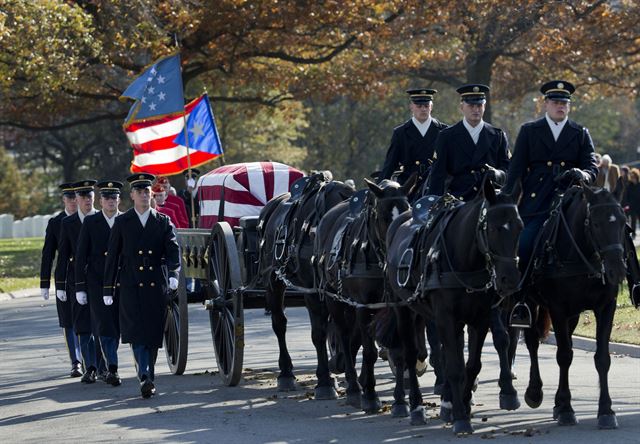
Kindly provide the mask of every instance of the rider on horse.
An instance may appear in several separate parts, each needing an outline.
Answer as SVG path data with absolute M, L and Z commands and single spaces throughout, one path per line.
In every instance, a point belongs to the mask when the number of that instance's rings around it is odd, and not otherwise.
M 394 129 L 391 141 L 381 173 L 378 177 L 378 181 L 391 178 L 396 170 L 402 170 L 397 179 L 400 184 L 404 184 L 411 175 L 416 172 L 419 174 L 418 185 L 414 188 L 419 194 L 420 186 L 427 176 L 434 156 L 435 142 L 440 131 L 448 126 L 431 116 L 434 95 L 436 90 L 424 88 L 407 90 L 411 101 L 410 106 L 412 118 Z
M 597 167 L 593 143 L 588 129 L 568 119 L 571 97 L 576 88 L 569 81 L 555 80 L 543 84 L 540 90 L 544 97 L 545 117 L 522 125 L 516 141 L 513 158 L 508 173 L 508 179 L 504 190 L 509 193 L 518 181 L 522 182 L 522 197 L 518 208 L 526 226 L 520 237 L 519 252 L 521 270 L 525 272 L 529 267 L 529 263 L 533 258 L 536 239 L 551 210 L 552 202 L 558 190 L 562 191 L 572 182 L 582 181 L 587 184 L 593 183 L 597 174 Z M 522 304 L 522 311 L 514 310 L 511 323 L 523 326 L 531 325 L 530 311 Z M 640 282 L 640 276 L 630 276 L 631 283 Z M 635 270 L 632 265 L 629 270 Z

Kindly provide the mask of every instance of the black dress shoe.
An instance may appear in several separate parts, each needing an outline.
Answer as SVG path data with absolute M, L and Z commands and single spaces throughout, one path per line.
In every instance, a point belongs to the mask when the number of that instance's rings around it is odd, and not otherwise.
M 83 383 L 91 384 L 96 382 L 96 373 L 94 369 L 90 369 L 82 376 L 81 381 Z
M 107 382 L 107 378 L 108 372 L 109 371 L 105 370 L 97 373 L 97 379 L 104 382 Z
M 105 379 L 105 382 L 113 386 L 117 386 L 121 385 L 121 380 L 117 372 L 108 372 Z
M 156 391 L 156 389 L 153 383 L 150 379 L 145 379 L 145 380 L 141 382 L 141 389 L 140 387 L 142 397 L 146 399 L 151 397 L 151 396 L 155 395 Z
M 70 373 L 70 377 L 74 378 L 83 376 L 82 367 L 81 363 L 74 363 L 72 366 L 71 372 Z

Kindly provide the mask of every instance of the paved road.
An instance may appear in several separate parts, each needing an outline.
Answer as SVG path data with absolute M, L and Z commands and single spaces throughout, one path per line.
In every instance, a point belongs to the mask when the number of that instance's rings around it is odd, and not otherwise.
M 314 352 L 309 336 L 307 316 L 303 308 L 289 309 L 289 344 L 298 374 L 299 390 L 286 395 L 274 390 L 277 364 L 276 341 L 261 310 L 248 310 L 246 317 L 245 377 L 240 386 L 231 388 L 223 386 L 215 375 L 216 368 L 206 312 L 196 305 L 190 307 L 190 343 L 189 362 L 184 376 L 172 376 L 160 361 L 157 381 L 159 395 L 149 400 L 140 399 L 130 350 L 123 345 L 120 354 L 123 385 L 116 388 L 101 383 L 83 385 L 67 376 L 68 369 L 61 332 L 57 325 L 54 302 L 31 297 L 0 302 L 0 435 L 3 442 L 111 442 L 119 440 L 130 442 L 312 443 L 441 442 L 458 440 L 437 418 L 438 398 L 425 395 L 431 420 L 425 427 L 411 427 L 406 420 L 393 418 L 387 412 L 377 415 L 365 415 L 346 406 L 343 401 L 315 401 L 308 399 L 314 383 Z M 490 438 L 501 442 L 552 443 L 640 443 L 640 359 L 614 356 L 610 376 L 611 392 L 620 425 L 616 431 L 601 431 L 596 428 L 598 384 L 592 353 L 576 350 L 571 375 L 574 403 L 580 425 L 558 428 L 550 418 L 558 372 L 555 363 L 555 346 L 541 346 L 541 361 L 546 397 L 541 407 L 535 411 L 523 406 L 518 412 L 503 412 L 497 409 L 497 361 L 492 346 L 488 344 L 472 421 L 477 433 L 464 442 L 482 442 Z M 390 373 L 385 363 L 379 362 L 377 368 L 381 397 L 388 407 L 393 399 Z M 528 362 L 522 345 L 516 364 L 518 391 L 524 393 Z M 431 390 L 434 375 L 430 371 L 420 379 L 425 394 Z

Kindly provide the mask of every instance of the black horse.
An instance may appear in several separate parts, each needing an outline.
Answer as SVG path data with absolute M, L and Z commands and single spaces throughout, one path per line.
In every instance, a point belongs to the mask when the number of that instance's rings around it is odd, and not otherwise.
M 368 189 L 357 192 L 351 199 L 336 206 L 325 215 L 318 226 L 315 250 L 318 289 L 324 294 L 327 307 L 336 326 L 343 350 L 358 350 L 352 345 L 353 329 L 359 330 L 363 353 L 361 376 L 358 380 L 355 369 L 354 354 L 345 353 L 345 375 L 347 382 L 347 403 L 372 414 L 380 410 L 381 404 L 375 389 L 374 365 L 377 358 L 377 351 L 374 338 L 369 327 L 373 316 L 378 309 L 385 306 L 384 266 L 386 259 L 386 247 L 385 243 L 387 230 L 392 221 L 409 208 L 408 196 L 415 183 L 415 174 L 401 187 L 397 182 L 386 180 L 377 185 L 365 179 Z M 403 381 L 402 371 L 395 380 Z M 351 322 L 355 311 L 355 322 Z
M 388 239 L 388 278 L 396 295 L 411 304 L 412 308 L 426 318 L 435 320 L 442 344 L 446 379 L 441 410 L 442 420 L 453 420 L 453 431 L 457 434 L 473 433 L 469 418 L 472 389 L 481 367 L 481 350 L 491 322 L 492 307 L 516 290 L 520 277 L 516 255 L 519 235 L 523 226 L 513 196 L 497 194 L 489 180 L 485 180 L 477 198 L 442 211 L 438 220 L 426 225 L 416 234 L 411 220 L 389 230 Z M 513 386 L 505 342 L 503 349 L 499 382 L 501 409 L 512 410 L 520 407 L 516 391 Z M 464 328 L 466 324 L 469 335 L 469 353 L 465 376 L 464 347 Z M 406 360 L 410 370 L 414 357 L 408 356 Z M 411 392 L 418 390 L 412 383 Z M 409 255 L 415 256 L 407 261 Z M 411 399 L 412 409 L 415 402 Z
M 338 181 L 333 181 L 329 172 L 320 172 L 300 179 L 293 184 L 291 192 L 273 199 L 262 209 L 258 226 L 259 240 L 259 275 L 266 292 L 266 308 L 271 311 L 272 327 L 277 337 L 279 346 L 279 361 L 278 391 L 295 390 L 295 379 L 291 358 L 287 348 L 286 340 L 285 289 L 289 287 L 305 293 L 305 302 L 309 311 L 312 327 L 312 339 L 318 355 L 318 365 L 316 371 L 318 381 L 315 390 L 315 399 L 336 399 L 337 395 L 334 382 L 329 372 L 326 342 L 328 321 L 328 314 L 324 304 L 319 304 L 314 282 L 314 273 L 312 267 L 313 246 L 316 227 L 321 218 L 327 211 L 353 194 L 353 188 Z
M 568 375 L 573 356 L 572 345 L 572 335 L 577 325 L 580 313 L 586 310 L 593 310 L 597 322 L 595 364 L 599 376 L 600 392 L 598 415 L 598 427 L 605 429 L 617 428 L 617 419 L 611 407 L 611 400 L 608 389 L 608 373 L 610 366 L 609 345 L 619 285 L 625 277 L 624 246 L 625 216 L 620 204 L 623 188 L 620 182 L 613 193 L 603 189 L 594 190 L 583 184 L 571 188 L 562 196 L 543 228 L 542 255 L 535 258 L 532 276 L 533 284 L 527 288 L 528 303 L 535 311 L 539 310 L 538 321 L 544 325 L 545 317 L 550 316 L 557 344 L 556 360 L 560 368 L 560 374 L 553 415 L 559 425 L 573 425 L 578 423 L 572 406 Z M 530 380 L 524 399 L 530 407 L 537 408 L 543 400 L 542 384 L 538 364 L 539 329 L 525 329 L 525 339 L 531 359 Z

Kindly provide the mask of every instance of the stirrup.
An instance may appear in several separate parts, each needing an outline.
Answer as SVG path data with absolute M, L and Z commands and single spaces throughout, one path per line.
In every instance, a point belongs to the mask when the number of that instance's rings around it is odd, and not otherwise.
M 518 302 L 513 308 L 511 312 L 510 317 L 509 326 L 519 328 L 532 328 L 532 320 L 531 311 L 528 305 L 524 302 Z

